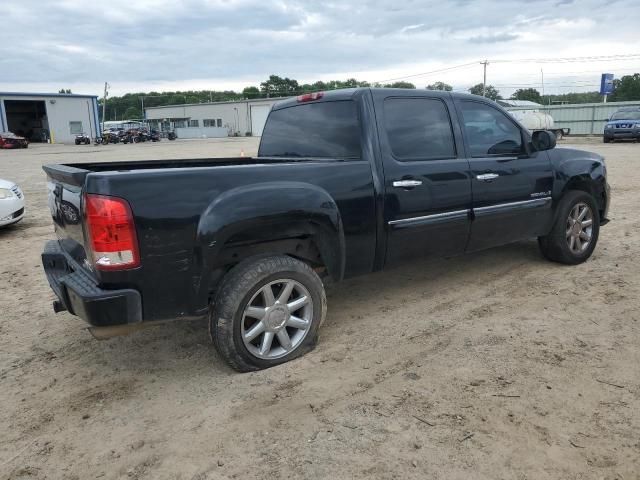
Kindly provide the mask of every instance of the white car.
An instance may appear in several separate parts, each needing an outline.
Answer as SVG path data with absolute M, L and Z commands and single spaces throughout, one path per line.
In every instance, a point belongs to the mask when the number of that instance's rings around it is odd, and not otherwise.
M 12 224 L 18 222 L 24 217 L 25 209 L 25 202 L 24 195 L 20 188 L 14 183 L 6 180 L 0 179 L 0 227 Z

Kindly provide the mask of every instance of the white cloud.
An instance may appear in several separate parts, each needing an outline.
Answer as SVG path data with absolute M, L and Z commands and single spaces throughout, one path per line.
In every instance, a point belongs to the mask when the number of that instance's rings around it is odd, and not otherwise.
M 568 57 L 638 52 L 637 24 L 640 18 L 640 2 L 609 4 L 606 9 L 596 0 L 551 0 L 407 1 L 400 5 L 383 0 L 349 0 L 322 2 L 310 0 L 187 0 L 180 2 L 165 0 L 112 0 L 97 10 L 78 0 L 51 1 L 25 0 L 3 7 L 3 40 L 0 44 L 0 90 L 55 90 L 62 88 L 98 94 L 104 81 L 109 81 L 115 93 L 169 89 L 238 89 L 261 82 L 271 73 L 307 81 L 351 76 L 371 81 L 404 76 L 488 58 Z M 574 85 L 598 83 L 598 71 L 630 72 L 639 61 L 624 61 L 542 65 L 549 78 L 547 91 L 567 91 L 570 78 Z M 489 80 L 509 91 L 509 85 L 535 83 L 540 75 L 540 64 L 495 64 L 489 66 Z M 462 89 L 482 79 L 480 65 L 410 80 L 420 87 L 440 79 Z M 562 77 L 563 72 L 592 71 L 577 77 Z

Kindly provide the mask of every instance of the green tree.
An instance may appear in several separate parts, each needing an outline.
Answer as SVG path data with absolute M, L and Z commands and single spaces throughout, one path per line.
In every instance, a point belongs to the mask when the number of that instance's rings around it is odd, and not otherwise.
M 495 101 L 495 100 L 502 99 L 499 92 L 496 88 L 491 85 L 486 85 L 485 93 L 485 97 Z M 483 96 L 483 84 L 479 83 L 468 89 L 471 94 Z
M 126 109 L 122 118 L 127 120 L 136 119 L 141 119 L 142 115 L 140 109 L 136 107 L 131 106 Z
M 58 92 L 58 93 L 63 94 L 70 94 L 72 93 L 71 89 L 60 89 Z
M 571 92 L 563 94 L 549 95 L 544 95 L 541 103 L 547 105 L 557 103 L 567 103 L 571 104 L 590 103 L 597 103 L 603 100 L 597 91 L 592 92 Z
M 243 96 L 248 99 L 253 99 L 260 98 L 262 97 L 262 93 L 261 93 L 259 88 L 254 86 L 249 86 L 251 87 L 245 87 L 242 92 Z
M 633 101 L 640 100 L 640 73 L 635 73 L 632 75 L 628 75 L 624 76 L 620 79 L 614 79 L 614 91 L 610 98 L 613 101 Z
M 527 88 L 525 89 L 518 89 L 512 94 L 511 99 L 518 100 L 526 100 L 538 103 L 542 103 L 542 97 L 539 91 L 534 88 Z
M 261 91 L 269 97 L 273 97 L 290 96 L 298 94 L 300 91 L 300 87 L 297 81 L 293 79 L 289 79 L 288 77 L 282 78 L 276 75 L 270 75 L 269 79 L 260 84 Z
M 438 81 L 432 84 L 428 85 L 427 85 L 426 89 L 429 90 L 451 91 L 453 90 L 452 86 L 443 82 L 439 81 Z
M 415 85 L 409 82 L 401 81 L 397 81 L 392 83 L 383 85 L 384 88 L 395 88 L 412 89 L 416 89 Z

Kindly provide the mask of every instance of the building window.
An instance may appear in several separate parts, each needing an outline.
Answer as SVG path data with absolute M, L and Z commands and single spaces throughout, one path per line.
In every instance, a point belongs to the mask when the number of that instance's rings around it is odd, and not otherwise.
M 71 121 L 69 122 L 70 132 L 72 135 L 81 134 L 83 133 L 83 129 L 82 122 L 80 121 Z
M 197 120 L 189 120 L 189 127 L 195 127 L 195 128 L 199 127 L 199 120 L 195 119 Z
M 174 122 L 174 128 L 184 128 L 185 126 L 185 122 L 182 120 L 177 120 L 175 121 Z
M 206 127 L 222 127 L 222 119 L 218 118 L 219 119 L 204 119 L 203 122 L 203 126 Z

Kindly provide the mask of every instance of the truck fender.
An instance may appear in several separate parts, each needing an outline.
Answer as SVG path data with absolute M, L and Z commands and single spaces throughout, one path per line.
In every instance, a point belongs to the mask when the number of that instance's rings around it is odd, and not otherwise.
M 249 244 L 291 238 L 297 236 L 311 236 L 330 275 L 337 280 L 343 277 L 345 265 L 345 244 L 342 220 L 337 205 L 328 192 L 321 188 L 304 182 L 278 181 L 241 186 L 227 191 L 213 200 L 201 215 L 198 225 L 196 243 L 202 250 L 202 262 L 204 271 L 212 271 L 220 267 L 219 259 L 221 251 L 230 244 Z
M 606 167 L 602 162 L 585 155 L 585 158 L 562 159 L 558 164 L 556 171 L 556 181 L 554 187 L 554 203 L 556 207 L 560 200 L 568 190 L 582 190 L 592 195 L 601 211 L 604 209 L 605 200 Z

